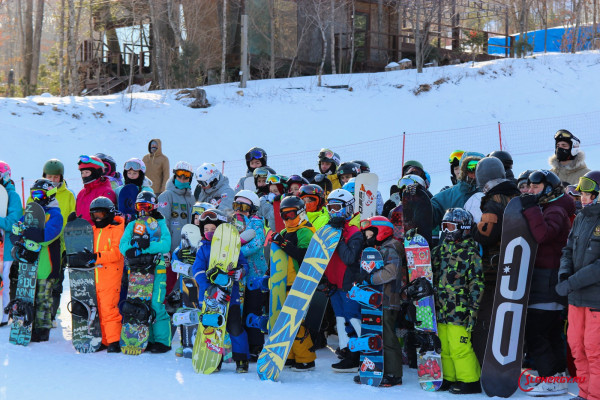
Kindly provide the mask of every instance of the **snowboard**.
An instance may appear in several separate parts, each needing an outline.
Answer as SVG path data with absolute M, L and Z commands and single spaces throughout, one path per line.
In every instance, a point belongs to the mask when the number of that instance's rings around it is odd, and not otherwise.
M 122 187 L 119 193 L 118 200 L 118 209 L 122 214 L 135 217 L 137 213 L 135 209 L 135 204 L 137 196 L 139 192 L 138 186 L 134 184 L 127 184 Z
M 181 245 L 178 256 L 179 260 L 191 266 L 194 262 L 197 250 L 200 245 L 201 236 L 199 227 L 192 224 L 187 224 L 182 227 L 181 236 Z M 182 302 L 182 308 L 188 308 L 199 309 L 199 295 L 197 283 L 192 276 L 180 273 L 179 277 Z M 180 332 L 184 358 L 192 358 L 192 351 L 198 323 L 190 325 L 182 325 Z M 173 319 L 175 326 L 175 316 Z
M 199 323 L 193 349 L 192 362 L 195 373 L 210 374 L 216 370 L 225 352 L 226 338 L 226 322 L 222 326 L 218 327 L 204 325 Z M 211 241 L 210 261 L 206 271 L 216 267 L 223 272 L 217 277 L 227 277 L 228 272 L 236 268 L 241 248 L 240 237 L 237 228 L 230 224 L 225 223 L 218 226 Z M 205 293 L 205 298 L 201 310 L 202 314 L 221 314 L 226 321 L 230 302 L 217 302 L 207 298 Z M 230 278 L 228 282 L 210 282 L 214 285 L 219 286 L 224 292 L 230 292 L 233 282 Z
M 294 340 L 308 308 L 310 301 L 340 239 L 341 231 L 326 225 L 314 234 L 308 246 L 306 254 L 291 288 L 286 298 L 283 306 L 275 323 L 271 328 L 269 335 L 257 361 L 257 372 L 261 380 L 269 380 L 276 381 L 284 365 Z
M 284 229 L 285 229 L 285 225 L 280 213 L 280 209 L 281 197 L 280 198 L 273 201 L 273 208 L 275 224 L 275 232 L 279 233 L 280 232 Z
M 0 185 L 0 217 L 6 217 L 7 213 L 8 203 L 8 194 L 4 186 Z M 6 234 L 4 230 L 0 229 L 0 265 L 4 265 L 4 242 L 6 239 Z M 0 275 L 0 319 L 3 313 L 3 301 L 2 297 L 4 288 L 4 284 Z
M 393 230 L 393 236 L 397 241 L 403 242 L 404 238 L 403 212 L 402 204 L 400 204 L 390 211 L 389 218 L 390 221 L 394 227 Z
M 69 283 L 71 295 L 71 301 L 68 308 L 72 315 L 72 342 L 75 349 L 80 353 L 93 353 L 101 347 L 102 335 L 98 311 L 97 297 L 95 279 L 95 269 L 78 265 L 69 265 Z M 67 257 L 75 253 L 86 250 L 94 252 L 94 236 L 93 229 L 89 222 L 81 218 L 77 218 L 73 221 L 67 223 L 64 229 L 64 237 Z
M 269 328 L 273 327 L 277 319 L 286 299 L 287 287 L 287 275 L 289 263 L 294 261 L 275 243 L 271 243 L 270 250 L 270 263 L 269 292 L 270 297 L 269 304 Z
M 127 297 L 121 305 L 121 313 L 123 317 L 120 344 L 122 353 L 129 355 L 139 355 L 146 349 L 148 342 L 150 325 L 153 323 L 154 317 L 151 304 L 153 288 L 155 266 L 160 262 L 161 254 L 144 254 L 127 260 L 129 272 Z M 151 241 L 159 241 L 161 236 L 161 230 L 157 220 L 149 216 L 143 216 L 130 223 L 134 224 L 132 239 L 147 235 Z
M 416 229 L 417 233 L 422 236 L 428 244 L 432 243 L 432 208 L 430 199 L 424 189 L 418 185 L 415 185 L 416 190 L 411 190 L 410 187 L 404 189 L 402 196 L 402 210 L 403 228 L 405 233 L 412 229 Z
M 361 214 L 361 221 L 375 216 L 377 213 L 377 198 L 378 176 L 373 173 L 360 173 L 355 179 L 355 195 L 356 211 Z
M 431 265 L 431 256 L 428 243 L 423 236 L 416 234 L 413 236 L 407 236 L 404 241 L 409 276 L 409 280 L 412 282 L 419 278 L 425 278 L 430 286 L 433 284 L 433 277 Z M 427 391 L 435 391 L 439 389 L 443 382 L 442 372 L 441 355 L 439 348 L 425 348 L 421 347 L 417 352 L 417 369 L 419 382 L 422 388 Z M 414 299 L 414 303 L 416 311 L 415 331 L 437 336 L 437 325 L 435 307 L 435 299 L 433 295 Z
M 9 312 L 12 316 L 13 320 L 9 336 L 9 343 L 26 346 L 30 343 L 35 315 L 35 311 L 34 307 L 37 281 L 38 259 L 31 263 L 24 260 L 19 260 L 18 275 L 18 280 L 15 297 L 15 300 L 7 305 Z M 25 229 L 30 227 L 44 229 L 45 221 L 45 212 L 41 205 L 34 202 L 29 202 L 25 208 L 22 223 L 22 228 Z M 42 248 L 33 249 L 37 246 L 31 246 L 28 241 L 20 239 L 28 249 L 39 252 Z
M 355 285 L 348 294 L 349 298 L 358 302 L 361 306 L 361 338 L 350 338 L 349 347 L 350 351 L 360 351 L 360 360 L 359 375 L 361 384 L 378 387 L 383 379 L 384 367 L 383 340 L 383 311 L 382 296 L 383 285 Z M 370 247 L 363 250 L 360 263 L 361 269 L 370 273 L 382 268 L 384 263 L 381 253 L 375 249 Z
M 530 231 L 526 220 L 522 215 L 522 205 L 520 197 L 515 197 L 508 204 L 504 212 L 499 263 L 496 288 L 490 326 L 481 374 L 481 380 L 482 388 L 488 396 L 510 397 L 518 388 L 519 379 L 522 365 L 524 333 L 529 293 L 537 248 L 537 244 Z

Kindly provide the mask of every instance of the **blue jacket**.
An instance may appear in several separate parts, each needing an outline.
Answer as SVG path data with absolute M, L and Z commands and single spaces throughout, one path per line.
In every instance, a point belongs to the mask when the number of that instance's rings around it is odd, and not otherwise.
M 470 185 L 463 181 L 459 181 L 457 184 L 448 189 L 442 191 L 435 195 L 431 200 L 433 215 L 433 227 L 434 229 L 440 225 L 446 210 L 450 208 L 463 207 L 467 201 L 473 194 L 477 192 L 477 187 L 474 185 Z
M 140 251 L 143 254 L 151 254 L 166 253 L 170 251 L 171 237 L 166 222 L 164 218 L 157 218 L 161 233 L 160 241 L 151 241 L 149 247 Z M 135 220 L 127 225 L 119 245 L 120 252 L 125 255 L 126 251 L 133 247 L 130 242 L 131 242 L 133 230 L 135 224 Z
M 246 257 L 248 264 L 248 272 L 247 279 L 251 280 L 255 278 L 263 277 L 268 269 L 266 258 L 265 259 L 264 244 L 266 239 L 264 232 L 264 220 L 256 215 L 249 218 L 245 217 L 246 223 L 246 230 L 253 230 L 256 232 L 256 236 L 249 242 L 241 247 L 241 253 Z
M 5 262 L 13 261 L 11 253 L 13 245 L 8 238 L 12 231 L 12 226 L 23 216 L 23 210 L 20 197 L 15 190 L 14 182 L 10 181 L 5 187 L 8 194 L 8 200 L 7 217 L 0 217 L 0 229 L 4 230 L 5 236 L 3 258 Z
M 211 242 L 202 238 L 201 244 L 202 243 L 197 252 L 195 261 L 192 267 L 193 276 L 198 284 L 199 294 L 199 303 L 203 303 L 205 293 L 210 284 L 210 283 L 206 277 L 206 271 L 208 267 L 210 259 Z M 230 304 L 241 304 L 240 299 L 239 285 L 235 282 L 234 282 L 231 293 L 231 297 Z M 244 275 L 246 275 L 248 271 L 248 267 L 246 258 L 241 252 L 238 261 L 238 266 L 241 266 L 244 270 Z

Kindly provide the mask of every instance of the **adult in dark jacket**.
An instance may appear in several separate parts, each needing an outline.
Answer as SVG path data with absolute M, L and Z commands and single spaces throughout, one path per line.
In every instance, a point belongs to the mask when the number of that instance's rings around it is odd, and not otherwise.
M 563 325 L 561 315 L 566 302 L 564 297 L 558 295 L 553 289 L 558 282 L 558 271 L 560 266 L 561 250 L 566 245 L 571 225 L 571 217 L 576 212 L 573 200 L 565 194 L 561 181 L 553 172 L 545 170 L 538 170 L 529 175 L 530 194 L 522 195 L 523 213 L 532 234 L 538 245 L 531 284 L 526 324 L 525 339 L 530 359 L 541 377 L 551 377 L 562 373 L 566 370 L 565 344 L 561 334 Z M 533 383 L 532 393 L 559 394 L 566 391 L 566 384 L 554 384 L 550 387 L 544 383 Z
M 473 348 L 480 364 L 482 365 L 486 347 L 496 287 L 496 281 L 502 229 L 503 213 L 509 201 L 520 194 L 516 184 L 506 179 L 505 170 L 501 162 L 493 157 L 486 157 L 477 164 L 476 171 L 477 186 L 482 190 L 483 196 L 480 201 L 480 206 L 481 217 L 479 222 L 473 226 L 472 233 L 473 237 L 483 248 L 482 263 L 484 278 L 484 288 L 479 307 L 477 320 L 472 332 L 472 342 Z
M 575 219 L 560 261 L 559 278 L 560 283 L 556 287 L 556 291 L 562 295 L 567 295 L 569 304 L 568 319 L 569 324 L 567 337 L 575 362 L 577 376 L 581 379 L 578 383 L 579 387 L 579 398 L 600 400 L 600 343 L 597 339 L 600 335 L 600 207 L 597 200 L 600 193 L 600 171 L 591 171 L 580 178 L 577 190 L 581 192 L 583 208 Z

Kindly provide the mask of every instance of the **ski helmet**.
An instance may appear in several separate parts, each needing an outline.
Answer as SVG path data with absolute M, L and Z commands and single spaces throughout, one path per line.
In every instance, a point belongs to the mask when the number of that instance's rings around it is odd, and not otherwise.
M 204 188 L 209 187 L 219 181 L 221 175 L 217 167 L 214 163 L 204 163 L 197 168 L 196 174 L 196 178 L 199 185 Z
M 354 216 L 354 205 L 355 201 L 354 197 L 351 193 L 346 190 L 342 189 L 336 189 L 330 193 L 327 199 L 328 201 L 327 208 L 331 218 L 340 217 L 347 221 Z
M 532 170 L 524 170 L 519 176 L 517 180 L 517 185 L 521 190 L 522 185 L 527 184 L 528 186 L 528 181 L 529 175 L 533 172 L 535 172 Z
M 565 191 L 560 179 L 554 172 L 547 170 L 536 170 L 531 173 L 528 178 L 528 184 L 543 184 L 543 188 L 541 192 L 535 195 L 538 201 L 538 204 L 545 204 L 563 195 Z
M 579 182 L 576 188 L 577 191 L 582 192 L 590 193 L 595 196 L 594 201 L 590 204 L 597 204 L 600 191 L 600 171 L 589 171 L 583 176 L 579 178 Z
M 199 226 L 199 218 L 201 214 L 205 211 L 215 207 L 211 204 L 206 202 L 196 202 L 192 207 L 192 216 L 191 220 L 192 224 Z
M 580 140 L 574 135 L 569 131 L 565 129 L 561 129 L 556 132 L 554 138 L 556 143 L 563 141 L 568 143 L 570 147 L 570 153 L 565 155 L 571 156 L 570 158 L 574 157 L 579 153 L 580 149 Z M 557 157 L 560 160 L 558 150 L 557 148 L 556 153 Z M 561 160 L 562 161 L 566 160 Z
M 327 162 L 331 163 L 330 168 L 324 173 L 331 174 L 336 173 L 336 169 L 340 164 L 340 156 L 336 153 L 329 149 L 324 148 L 319 151 L 318 160 L 319 172 L 321 172 L 320 167 L 321 162 Z
M 142 215 L 147 215 L 154 211 L 158 209 L 158 203 L 156 195 L 152 192 L 148 191 L 141 191 L 137 196 L 135 206 L 136 211 Z
M 441 226 L 441 230 L 444 234 L 444 241 L 459 241 L 469 237 L 474 220 L 472 214 L 468 211 L 462 208 L 451 208 L 446 211 L 443 217 Z
M 505 179 L 506 177 L 505 168 L 501 160 L 494 156 L 489 156 L 482 159 L 477 163 L 475 172 L 476 176 L 476 181 L 479 188 L 486 192 L 490 189 L 486 190 L 484 189 L 488 183 L 488 182 L 499 179 Z
M 300 185 L 300 186 L 305 185 L 309 183 L 305 178 L 299 175 L 294 175 L 296 174 L 289 176 L 286 181 L 287 186 L 289 187 L 294 183 L 296 183 Z
M 53 182 L 45 178 L 40 178 L 35 181 L 30 190 L 31 199 L 37 203 L 43 206 L 47 205 L 54 199 L 58 189 L 54 186 Z
M 423 165 L 419 162 L 415 160 L 409 160 L 404 163 L 404 164 L 402 168 L 402 172 L 403 176 L 409 174 L 416 174 L 424 178 L 424 169 Z
M 8 163 L 4 162 L 5 161 L 0 161 L 0 179 L 2 179 L 2 184 L 5 185 L 9 182 L 11 181 L 11 169 Z
M 250 162 L 254 159 L 261 161 L 261 165 L 262 167 L 267 166 L 267 155 L 266 151 L 261 148 L 257 147 L 253 147 L 247 152 L 245 156 L 246 164 L 248 168 L 249 171 L 253 172 L 254 169 L 250 167 Z
M 489 154 L 488 157 L 495 157 L 499 159 L 502 163 L 504 167 L 505 171 L 506 170 L 512 169 L 513 164 L 513 160 L 512 157 L 509 152 L 500 150 L 496 151 L 494 151 Z
M 56 159 L 50 159 L 44 164 L 43 169 L 43 175 L 44 179 L 47 175 L 56 175 L 60 176 L 62 182 L 64 178 L 64 165 L 60 160 Z
M 79 158 L 78 167 L 80 171 L 87 170 L 92 173 L 88 176 L 82 179 L 84 184 L 90 183 L 100 178 L 104 175 L 105 166 L 102 160 L 95 156 L 81 155 Z
M 458 179 L 463 181 L 470 185 L 475 185 L 475 178 L 471 178 L 467 175 L 470 173 L 475 173 L 476 167 L 479 161 L 485 157 L 483 154 L 476 152 L 464 152 L 460 160 L 461 171 Z
M 355 193 L 355 184 L 356 178 L 351 178 L 347 183 L 343 185 L 342 189 L 346 190 L 352 194 L 354 197 Z
M 94 225 L 98 228 L 103 228 L 107 226 L 113 221 L 116 213 L 116 209 L 115 206 L 111 200 L 103 196 L 99 196 L 90 203 L 90 215 L 92 218 Z M 93 213 L 99 213 L 104 212 L 104 217 L 102 217 L 100 221 L 97 221 Z
M 351 177 L 356 177 L 361 171 L 360 167 L 358 164 L 351 162 L 345 162 L 341 164 L 340 165 L 337 170 L 337 175 L 339 179 L 343 175 L 350 174 L 353 176 Z
M 373 231 L 373 236 L 369 239 L 365 238 L 365 243 L 369 246 L 378 246 L 382 245 L 385 240 L 393 236 L 393 231 L 394 227 L 388 218 L 381 216 L 375 216 L 360 222 L 360 228 L 363 233 L 363 236 L 366 231 Z
M 137 158 L 131 158 L 125 162 L 124 167 L 124 173 L 126 176 L 126 172 L 130 170 L 139 171 L 143 173 L 144 175 L 146 172 L 146 168 L 145 163 L 141 160 Z
M 250 210 L 244 210 L 245 207 L 242 205 L 238 205 L 241 211 L 249 211 L 250 215 L 255 214 L 258 210 L 260 206 L 260 200 L 257 194 L 249 190 L 242 190 L 235 194 L 234 199 L 234 203 L 233 207 L 234 211 L 237 211 L 236 207 L 236 203 L 243 203 L 238 201 L 239 198 L 243 198 L 249 200 L 250 204 L 244 203 L 249 206 L 250 206 Z
M 105 167 L 104 172 L 105 176 L 114 176 L 117 171 L 116 168 L 116 163 L 113 157 L 110 156 L 103 153 L 96 153 L 95 156 L 101 159 L 104 164 Z
M 209 224 L 213 224 L 217 227 L 223 223 L 227 223 L 229 220 L 227 214 L 220 210 L 213 208 L 206 210 L 200 215 L 200 225 L 199 225 L 202 236 L 209 240 L 213 237 L 211 236 L 210 238 L 205 236 L 205 232 L 204 231 L 205 225 Z
M 305 203 L 306 211 L 311 212 L 315 212 L 320 210 L 325 204 L 325 197 L 323 189 L 318 185 L 312 184 L 301 186 L 299 196 Z M 304 199 L 310 198 L 315 201 L 308 201 Z
M 280 207 L 280 215 L 284 221 L 286 228 L 294 227 L 299 225 L 306 218 L 305 209 L 305 203 L 300 197 L 296 196 L 286 196 L 281 200 Z
M 370 172 L 370 168 L 368 163 L 366 161 L 358 160 L 353 160 L 352 163 L 355 163 L 359 165 L 361 174 L 362 173 L 366 173 Z
M 449 159 L 450 166 L 451 180 L 453 185 L 454 185 L 458 182 L 458 178 L 455 174 L 454 169 L 460 165 L 460 161 L 464 153 L 464 151 L 460 150 L 455 150 L 450 154 Z
M 193 176 L 193 168 L 191 164 L 187 162 L 183 161 L 179 161 L 175 166 L 172 172 L 175 176 L 179 175 L 183 175 L 185 177 L 190 179 L 191 180 Z

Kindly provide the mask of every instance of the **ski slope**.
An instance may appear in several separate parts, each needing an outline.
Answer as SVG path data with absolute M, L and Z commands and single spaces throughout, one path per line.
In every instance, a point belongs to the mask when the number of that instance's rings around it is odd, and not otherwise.
M 0 100 L 0 158 L 10 163 L 18 189 L 20 176 L 25 178 L 25 190 L 40 175 L 44 162 L 51 157 L 65 161 L 68 185 L 77 192 L 81 185 L 76 165 L 79 155 L 103 152 L 112 155 L 120 166 L 127 158 L 144 156 L 149 138 L 162 138 L 163 150 L 173 164 L 184 159 L 196 166 L 207 161 L 218 163 L 225 159 L 225 172 L 233 186 L 245 171 L 243 155 L 251 146 L 262 146 L 269 154 L 270 165 L 285 175 L 316 167 L 316 151 L 322 147 L 339 149 L 343 160 L 365 159 L 382 178 L 382 193 L 386 199 L 386 188 L 399 178 L 402 132 L 411 133 L 406 159 L 418 158 L 432 175 L 432 192 L 449 183 L 447 155 L 457 148 L 487 153 L 498 149 L 497 121 L 524 129 L 507 130 L 506 148 L 513 152 L 516 174 L 523 170 L 545 168 L 553 149 L 553 133 L 565 127 L 581 138 L 589 168 L 600 169 L 600 139 L 595 122 L 580 123 L 599 110 L 597 97 L 600 92 L 600 53 L 595 51 L 575 55 L 558 54 L 427 69 L 420 75 L 413 70 L 368 74 L 324 76 L 325 85 L 348 85 L 352 91 L 316 87 L 316 77 L 252 81 L 243 91 L 235 83 L 205 87 L 211 108 L 196 110 L 186 107 L 186 101 L 177 101 L 174 90 L 91 97 L 55 97 L 47 95 Z M 0 399 L 159 399 L 184 398 L 345 399 L 452 398 L 451 394 L 423 392 L 418 386 L 415 370 L 404 369 L 404 384 L 400 387 L 378 389 L 354 385 L 351 374 L 335 374 L 328 367 L 337 360 L 330 349 L 319 350 L 316 371 L 306 373 L 282 372 L 280 383 L 260 382 L 251 363 L 250 374 L 236 375 L 232 364 L 226 364 L 222 372 L 208 377 L 194 374 L 190 360 L 176 358 L 173 352 L 161 355 L 146 354 L 136 357 L 103 353 L 77 355 L 70 342 L 70 315 L 66 309 L 69 294 L 66 280 L 58 328 L 52 330 L 49 343 L 15 346 L 8 343 L 9 328 L 0 328 Z M 422 83 L 431 85 L 430 91 L 414 95 Z M 577 393 L 576 385 L 570 385 L 570 393 Z M 522 391 L 512 397 L 524 398 Z M 481 400 L 486 395 L 471 395 Z M 336 347 L 334 336 L 329 345 Z

